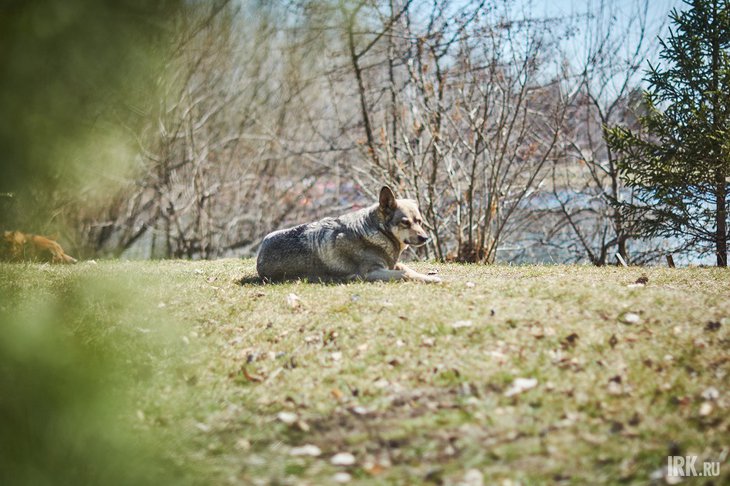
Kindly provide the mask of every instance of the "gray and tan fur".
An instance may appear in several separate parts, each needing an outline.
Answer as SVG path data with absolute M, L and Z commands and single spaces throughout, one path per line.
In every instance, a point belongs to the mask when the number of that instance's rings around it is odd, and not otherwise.
M 330 281 L 362 279 L 368 281 L 409 280 L 436 283 L 441 282 L 440 278 L 419 273 L 398 262 L 402 253 L 409 245 L 420 246 L 428 241 L 419 209 L 415 201 L 408 199 L 397 199 L 388 186 L 382 188 L 378 204 L 334 218 L 326 218 L 319 221 L 273 232 L 264 237 L 257 258 L 257 272 L 262 279 L 273 281 L 300 279 Z

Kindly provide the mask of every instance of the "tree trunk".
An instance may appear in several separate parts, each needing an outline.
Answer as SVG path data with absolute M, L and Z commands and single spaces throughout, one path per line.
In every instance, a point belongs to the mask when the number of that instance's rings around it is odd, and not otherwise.
M 727 267 L 727 230 L 726 223 L 727 215 L 726 200 L 725 161 L 722 155 L 722 149 L 717 142 L 712 142 L 715 146 L 713 152 L 713 158 L 712 162 L 715 166 L 716 224 L 715 238 L 717 263 L 717 267 Z M 712 76 L 711 85 L 713 104 L 713 129 L 714 135 L 718 135 L 721 129 L 719 92 L 720 60 L 721 55 L 720 36 L 717 25 L 720 21 L 718 17 L 718 2 L 714 1 L 713 6 L 712 20 L 713 24 L 712 47 Z
M 721 167 L 717 167 L 715 176 L 716 190 L 716 245 L 717 267 L 728 267 L 727 228 L 726 224 L 727 218 L 727 212 L 726 199 L 727 197 L 725 175 Z

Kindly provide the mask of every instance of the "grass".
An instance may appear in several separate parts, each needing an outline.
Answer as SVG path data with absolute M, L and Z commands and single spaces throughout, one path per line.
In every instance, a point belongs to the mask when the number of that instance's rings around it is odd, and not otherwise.
M 45 315 L 46 328 L 61 327 L 64 345 L 81 349 L 83 360 L 52 359 L 42 368 L 74 370 L 83 363 L 105 361 L 102 375 L 69 382 L 71 387 L 90 381 L 99 384 L 94 395 L 114 395 L 113 405 L 101 400 L 102 420 L 114 417 L 109 440 L 123 458 L 139 458 L 131 452 L 142 437 L 160 481 L 206 484 L 327 484 L 348 480 L 352 484 L 628 484 L 662 483 L 668 455 L 697 455 L 698 472 L 704 461 L 721 461 L 721 477 L 689 480 L 722 484 L 730 480 L 730 394 L 730 272 L 711 268 L 598 268 L 579 266 L 483 266 L 415 264 L 420 271 L 435 269 L 448 282 L 438 286 L 410 283 L 326 285 L 299 283 L 264 285 L 238 282 L 255 274 L 253 261 L 224 260 L 211 262 L 103 262 L 64 267 L 41 265 L 0 265 L 3 322 L 9 323 L 5 346 L 35 363 L 38 354 L 17 351 L 38 344 L 24 330 Z M 535 387 L 511 394 L 516 378 L 536 380 Z M 31 426 L 15 432 L 38 434 L 40 444 L 58 439 L 58 434 L 46 437 Z M 37 391 L 16 398 L 36 410 Z M 15 459 L 38 469 L 33 459 L 20 455 Z M 0 399 L 0 407 L 13 409 L 13 399 Z M 42 465 L 52 478 L 55 461 Z M 74 457 L 82 464 L 88 451 L 80 450 Z M 645 286 L 632 285 L 642 275 L 649 279 Z M 55 411 L 31 412 L 44 420 Z M 331 458 L 337 457 L 353 464 L 335 465 Z

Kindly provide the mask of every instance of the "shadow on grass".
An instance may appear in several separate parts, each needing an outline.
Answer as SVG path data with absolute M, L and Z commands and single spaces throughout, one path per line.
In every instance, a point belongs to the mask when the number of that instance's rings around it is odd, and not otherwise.
M 256 275 L 247 275 L 235 280 L 234 283 L 240 286 L 258 286 L 284 284 L 300 282 L 312 284 L 318 284 L 323 286 L 365 282 L 364 280 L 357 278 L 324 278 L 320 277 L 290 278 L 270 279 L 262 278 Z

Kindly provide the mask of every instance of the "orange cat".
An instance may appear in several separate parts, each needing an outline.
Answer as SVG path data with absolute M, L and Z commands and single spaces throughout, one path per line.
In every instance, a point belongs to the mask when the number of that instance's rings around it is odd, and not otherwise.
M 5 231 L 3 236 L 1 258 L 13 261 L 35 260 L 48 261 L 55 263 L 76 263 L 77 260 L 66 254 L 60 245 L 56 242 L 49 238 L 37 235 L 23 233 L 19 231 Z

